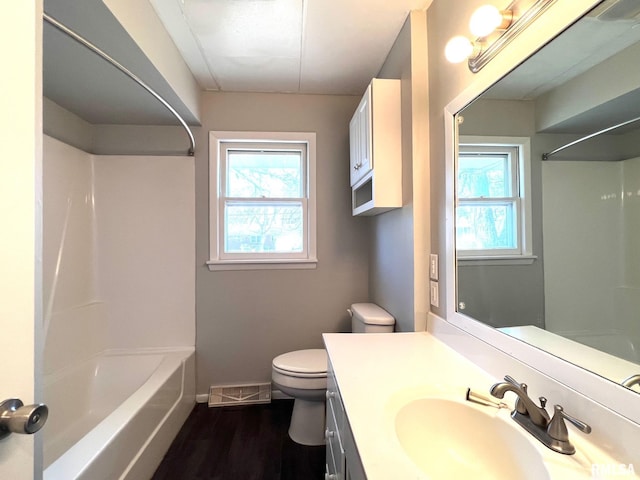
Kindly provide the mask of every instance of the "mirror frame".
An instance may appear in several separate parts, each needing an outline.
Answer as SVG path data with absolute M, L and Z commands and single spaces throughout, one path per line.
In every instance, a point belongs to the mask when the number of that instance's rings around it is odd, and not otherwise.
M 528 44 L 526 48 L 520 47 L 520 55 L 512 55 L 503 62 L 506 68 L 490 69 L 490 75 L 479 76 L 444 108 L 445 136 L 445 225 L 446 247 L 445 255 L 446 273 L 446 299 L 445 320 L 463 331 L 537 370 L 558 382 L 589 398 L 634 422 L 640 424 L 640 394 L 624 387 L 581 367 L 508 335 L 458 312 L 456 307 L 457 303 L 457 276 L 455 242 L 455 162 L 458 152 L 458 139 L 457 114 L 475 100 L 487 89 L 532 55 L 538 49 Z M 538 32 L 550 32 L 540 38 L 539 48 L 543 48 L 546 44 L 569 27 L 601 1 L 580 1 L 580 6 L 567 7 L 569 14 L 564 16 L 565 21 L 558 29 L 541 27 Z M 565 12 L 552 7 L 547 15 L 560 15 Z

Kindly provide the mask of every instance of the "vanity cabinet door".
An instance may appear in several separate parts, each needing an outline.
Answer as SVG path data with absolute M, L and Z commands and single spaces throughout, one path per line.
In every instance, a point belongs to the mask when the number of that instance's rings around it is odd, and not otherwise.
M 344 424 L 344 411 L 331 365 L 329 361 L 327 376 L 327 388 L 326 397 L 327 401 L 326 412 L 326 429 L 325 433 L 326 443 L 326 469 L 325 480 L 344 480 L 346 467 L 345 451 L 343 446 L 342 435 Z
M 352 433 L 348 426 L 348 422 L 345 416 L 345 427 L 342 432 L 341 439 L 343 443 L 345 462 L 345 473 L 344 478 L 350 480 L 367 480 L 356 446 Z
M 327 376 L 327 396 L 326 420 L 327 430 L 326 435 L 327 462 L 326 480 L 366 480 L 366 476 L 358 455 L 357 449 L 349 425 L 347 416 L 341 399 L 332 365 L 329 358 Z

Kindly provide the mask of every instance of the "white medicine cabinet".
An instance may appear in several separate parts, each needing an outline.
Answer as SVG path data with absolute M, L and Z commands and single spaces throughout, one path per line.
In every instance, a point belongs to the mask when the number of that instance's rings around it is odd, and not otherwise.
M 353 215 L 374 215 L 402 206 L 402 169 L 401 146 L 401 81 L 394 79 L 373 79 L 367 89 L 350 122 L 350 176 L 352 191 L 352 207 Z

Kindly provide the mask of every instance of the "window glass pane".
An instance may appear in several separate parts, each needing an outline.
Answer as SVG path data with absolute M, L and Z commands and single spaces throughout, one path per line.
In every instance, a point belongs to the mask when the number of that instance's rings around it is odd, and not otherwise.
M 230 197 L 249 198 L 300 198 L 304 196 L 303 185 L 302 151 L 245 151 L 229 150 L 227 160 L 227 190 L 226 195 Z
M 304 229 L 303 214 L 303 206 L 301 202 L 295 202 L 279 204 L 252 203 L 246 202 L 240 203 L 228 202 L 225 206 L 225 223 L 226 227 L 224 241 L 226 253 L 259 252 L 267 252 L 290 253 L 303 251 L 303 233 Z
M 481 250 L 504 249 L 517 249 L 516 230 L 516 216 L 514 203 L 500 204 L 462 204 L 456 210 L 456 250 Z
M 458 198 L 502 198 L 511 196 L 511 185 L 510 164 L 509 155 L 505 154 L 488 154 L 466 155 L 461 153 L 459 156 L 457 180 L 457 188 Z

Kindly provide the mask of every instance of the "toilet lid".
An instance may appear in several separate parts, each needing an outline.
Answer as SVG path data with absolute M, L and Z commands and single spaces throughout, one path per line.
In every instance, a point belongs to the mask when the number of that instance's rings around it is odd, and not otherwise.
M 290 352 L 280 355 L 273 359 L 273 366 L 277 369 L 283 371 L 308 375 L 309 374 L 322 374 L 326 375 L 327 369 L 327 354 L 325 349 L 308 349 Z

